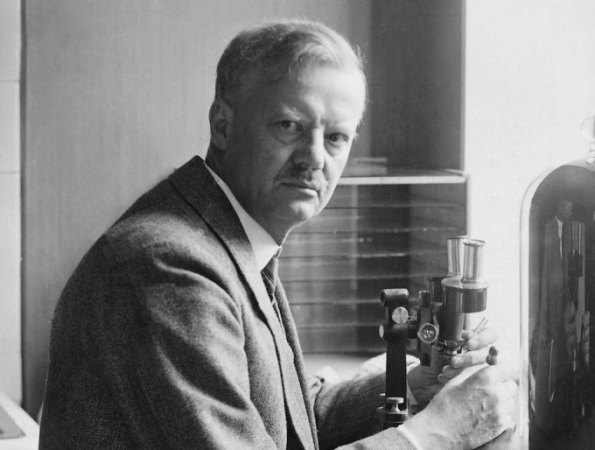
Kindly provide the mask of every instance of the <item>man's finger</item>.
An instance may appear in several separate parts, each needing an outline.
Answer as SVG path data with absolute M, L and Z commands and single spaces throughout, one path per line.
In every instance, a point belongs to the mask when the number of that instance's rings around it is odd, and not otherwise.
M 479 350 L 475 350 L 466 352 L 456 356 L 451 359 L 450 365 L 456 369 L 468 367 L 478 364 L 485 363 L 488 352 L 488 348 L 483 347 Z
M 475 334 L 471 331 L 463 331 L 463 339 L 468 339 L 466 343 L 466 347 L 470 350 L 475 350 L 487 347 L 492 344 L 497 340 L 497 333 L 492 327 L 487 327 L 480 332 Z
M 456 369 L 452 368 L 452 372 L 442 373 L 437 376 L 439 383 L 443 385 L 445 384 L 453 378 L 460 374 L 464 369 Z

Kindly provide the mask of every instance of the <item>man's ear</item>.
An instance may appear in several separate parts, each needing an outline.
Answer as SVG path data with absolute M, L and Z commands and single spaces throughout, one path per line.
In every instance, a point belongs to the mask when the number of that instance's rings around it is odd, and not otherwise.
M 209 115 L 211 135 L 211 140 L 218 149 L 225 150 L 228 145 L 229 137 L 233 116 L 233 111 L 230 106 L 224 99 L 216 98 L 212 104 L 209 111 Z

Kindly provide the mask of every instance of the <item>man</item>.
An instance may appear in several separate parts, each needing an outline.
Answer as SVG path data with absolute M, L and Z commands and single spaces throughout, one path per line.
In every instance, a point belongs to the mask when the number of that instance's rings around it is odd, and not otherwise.
M 307 380 L 294 324 L 275 272 L 276 256 L 290 229 L 318 214 L 327 204 L 344 167 L 366 105 L 366 87 L 360 59 L 343 38 L 320 24 L 292 20 L 244 31 L 231 42 L 218 64 L 216 94 L 210 111 L 211 141 L 205 162 L 196 157 L 138 200 L 88 252 L 66 287 L 55 311 L 50 348 L 50 363 L 39 448 L 254 449 L 345 448 L 471 448 L 493 438 L 510 425 L 507 417 L 516 385 L 497 368 L 487 368 L 468 378 L 448 385 L 425 409 L 399 429 L 390 429 L 373 435 L 378 395 L 384 388 L 384 375 L 375 375 L 331 386 Z M 434 373 L 429 383 L 420 382 L 421 372 L 412 385 L 421 398 L 438 384 Z M 440 376 L 453 376 L 463 366 L 475 363 L 479 352 L 470 352 L 458 366 Z M 486 344 L 479 335 L 475 349 Z

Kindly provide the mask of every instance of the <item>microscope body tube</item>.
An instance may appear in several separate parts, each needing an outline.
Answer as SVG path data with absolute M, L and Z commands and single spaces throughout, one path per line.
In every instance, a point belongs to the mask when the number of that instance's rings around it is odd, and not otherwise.
M 464 243 L 467 238 L 466 235 L 447 239 L 448 271 L 448 275 L 441 280 L 441 306 L 438 313 L 438 322 L 440 325 L 440 331 L 439 342 L 445 343 L 448 351 L 455 341 L 459 341 L 464 324 L 464 315 L 462 309 L 462 297 L 459 293 L 456 287 L 460 285 L 461 276 L 464 269 L 465 254 L 464 249 Z
M 443 292 L 442 299 L 442 304 L 438 313 L 439 335 L 437 342 L 438 355 L 432 360 L 432 367 L 437 371 L 441 371 L 442 367 L 448 363 L 449 358 L 460 352 L 463 344 L 462 334 L 466 314 L 485 311 L 487 303 L 487 291 L 488 283 L 481 279 L 483 241 L 459 238 L 454 238 L 460 242 L 449 245 L 449 269 L 451 265 L 451 248 L 459 248 L 462 243 L 463 251 L 462 267 L 460 273 L 444 278 L 441 283 Z

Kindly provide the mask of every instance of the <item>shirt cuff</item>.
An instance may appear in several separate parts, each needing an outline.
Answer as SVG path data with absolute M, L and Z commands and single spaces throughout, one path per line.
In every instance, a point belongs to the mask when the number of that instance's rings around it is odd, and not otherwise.
M 408 430 L 407 424 L 405 421 L 405 423 L 399 426 L 397 430 L 406 438 L 413 447 L 416 450 L 423 450 L 423 449 L 414 435 L 410 430 Z

